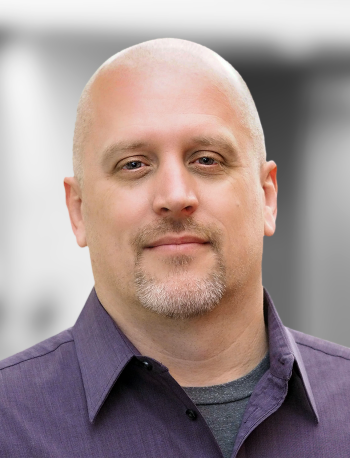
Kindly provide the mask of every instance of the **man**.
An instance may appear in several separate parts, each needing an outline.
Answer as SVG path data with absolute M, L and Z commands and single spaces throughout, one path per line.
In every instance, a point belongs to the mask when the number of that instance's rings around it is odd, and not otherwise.
M 283 327 L 270 298 L 262 285 L 261 266 L 264 235 L 271 236 L 275 231 L 277 185 L 275 162 L 266 160 L 263 133 L 254 103 L 241 77 L 226 61 L 205 47 L 181 40 L 161 39 L 130 47 L 107 61 L 88 82 L 79 103 L 74 142 L 74 177 L 65 179 L 66 199 L 74 234 L 80 247 L 88 246 L 96 285 L 74 327 L 1 363 L 0 389 L 1 401 L 0 457 L 148 457 L 350 457 L 350 428 L 348 424 L 350 350 Z

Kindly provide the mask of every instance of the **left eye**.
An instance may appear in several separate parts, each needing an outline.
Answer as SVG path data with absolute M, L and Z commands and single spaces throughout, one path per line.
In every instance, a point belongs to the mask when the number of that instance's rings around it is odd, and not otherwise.
M 200 164 L 205 165 L 212 165 L 216 162 L 213 158 L 205 156 L 200 158 L 199 157 L 198 161 Z

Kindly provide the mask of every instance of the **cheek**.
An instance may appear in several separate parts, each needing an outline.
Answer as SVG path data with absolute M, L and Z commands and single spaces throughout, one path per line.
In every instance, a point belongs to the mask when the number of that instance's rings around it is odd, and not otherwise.
M 139 228 L 145 216 L 146 203 L 142 194 L 133 192 L 129 189 L 117 190 L 114 186 L 111 186 L 96 190 L 94 194 L 85 207 L 86 230 L 89 248 L 102 249 L 114 256 L 117 249 L 119 255 L 126 251 L 130 245 L 131 234 Z
M 224 250 L 228 253 L 234 251 L 236 254 L 241 253 L 243 257 L 247 250 L 251 251 L 255 245 L 257 249 L 262 243 L 264 231 L 264 222 L 260 196 L 258 192 L 252 191 L 247 192 L 249 188 L 247 183 L 240 186 L 233 186 L 221 193 L 221 198 L 216 208 L 220 211 L 220 218 L 227 236 L 227 246 Z

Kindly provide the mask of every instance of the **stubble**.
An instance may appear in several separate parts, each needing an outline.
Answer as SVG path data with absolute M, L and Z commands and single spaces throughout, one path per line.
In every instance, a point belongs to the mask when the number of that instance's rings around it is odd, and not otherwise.
M 206 314 L 211 311 L 218 305 L 226 290 L 226 272 L 221 247 L 221 232 L 215 227 L 201 225 L 189 217 L 185 220 L 162 219 L 157 226 L 151 225 L 142 228 L 133 241 L 133 246 L 135 250 L 135 263 L 134 280 L 136 296 L 141 306 L 160 315 L 175 319 L 186 319 Z M 212 268 L 205 276 L 195 275 L 191 270 L 191 265 L 194 257 L 186 255 L 175 255 L 164 259 L 167 265 L 168 273 L 165 278 L 158 279 L 147 272 L 143 264 L 144 248 L 149 242 L 167 234 L 185 232 L 196 236 L 203 237 L 208 241 L 213 252 L 215 260 Z

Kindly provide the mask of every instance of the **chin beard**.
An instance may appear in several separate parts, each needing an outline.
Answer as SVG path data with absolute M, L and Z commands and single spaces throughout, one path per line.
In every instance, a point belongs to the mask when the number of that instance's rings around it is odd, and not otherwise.
M 143 307 L 159 315 L 175 319 L 187 319 L 203 315 L 213 310 L 218 304 L 226 291 L 225 268 L 219 256 L 217 254 L 217 262 L 213 271 L 203 278 L 199 278 L 191 275 L 187 267 L 191 263 L 191 259 L 183 256 L 179 259 L 175 258 L 173 260 L 174 271 L 164 280 L 159 280 L 153 277 L 149 277 L 142 268 L 142 260 L 140 259 L 136 266 L 135 279 L 136 294 L 139 302 Z
M 175 319 L 185 319 L 206 314 L 214 309 L 219 303 L 226 291 L 226 271 L 221 248 L 222 233 L 215 225 L 201 224 L 190 218 L 183 220 L 171 218 L 164 218 L 157 223 L 144 226 L 136 235 L 132 243 L 136 253 L 134 281 L 136 296 L 141 306 L 159 315 Z M 143 248 L 149 246 L 151 241 L 167 233 L 187 232 L 202 237 L 210 243 L 215 257 L 215 263 L 207 275 L 194 275 L 191 271 L 191 265 L 194 260 L 191 256 L 183 255 L 177 255 L 164 259 L 166 269 L 169 273 L 166 278 L 158 278 L 147 273 L 147 269 L 143 268 Z

